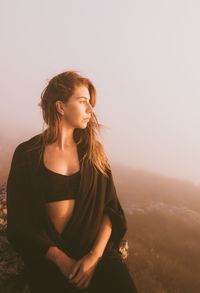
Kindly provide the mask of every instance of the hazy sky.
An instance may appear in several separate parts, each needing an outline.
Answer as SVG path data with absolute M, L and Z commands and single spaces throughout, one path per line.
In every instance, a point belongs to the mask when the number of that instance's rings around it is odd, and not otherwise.
M 48 0 L 40 1 L 1 1 L 0 24 L 1 41 L 0 130 L 10 136 L 26 132 L 34 135 L 40 131 L 42 126 L 42 116 L 38 105 L 41 92 L 46 85 L 47 80 L 62 71 L 74 69 L 91 79 L 95 84 L 97 91 L 97 99 L 96 112 L 100 122 L 105 125 L 104 138 L 106 148 L 111 159 L 137 168 L 141 168 L 178 178 L 187 179 L 200 184 L 200 89 L 200 19 L 199 15 L 200 7 L 200 1 L 172 0 L 165 1 L 159 0 L 124 0 L 100 1 L 94 0 L 74 1 L 52 1 Z

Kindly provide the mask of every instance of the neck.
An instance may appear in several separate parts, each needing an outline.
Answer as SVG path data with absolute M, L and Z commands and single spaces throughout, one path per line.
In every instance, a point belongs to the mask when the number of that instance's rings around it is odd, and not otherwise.
M 62 127 L 60 133 L 60 134 L 57 140 L 56 145 L 57 146 L 59 150 L 63 150 L 63 151 L 67 148 L 73 147 L 76 146 L 76 143 L 73 136 L 74 128 L 72 128 Z

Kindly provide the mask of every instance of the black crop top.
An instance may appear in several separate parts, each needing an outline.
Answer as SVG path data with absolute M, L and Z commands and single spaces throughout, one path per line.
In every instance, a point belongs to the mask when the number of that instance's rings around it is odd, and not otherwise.
M 68 199 L 75 199 L 76 195 L 77 195 L 80 181 L 80 170 L 77 172 L 73 174 L 69 175 L 65 175 L 58 173 L 55 172 L 49 169 L 45 166 L 43 162 L 42 163 L 42 164 L 44 175 L 43 187 L 45 202 L 50 202 Z

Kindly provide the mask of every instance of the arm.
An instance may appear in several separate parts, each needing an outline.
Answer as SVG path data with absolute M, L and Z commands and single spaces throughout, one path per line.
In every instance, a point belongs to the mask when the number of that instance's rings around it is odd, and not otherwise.
M 65 253 L 60 249 L 56 246 L 52 246 L 50 247 L 49 247 L 45 255 L 43 256 L 47 259 L 56 264 L 59 268 L 62 267 L 63 262 L 64 264 L 64 266 L 67 267 L 67 263 L 71 264 L 70 263 L 74 260 Z
M 108 173 L 105 202 L 104 210 L 104 214 L 108 215 L 112 225 L 112 230 L 111 234 L 110 239 L 113 244 L 113 248 L 117 249 L 118 248 L 119 248 L 120 243 L 124 236 L 127 230 L 127 223 L 125 215 L 119 200 L 117 194 L 115 186 L 111 169 L 110 169 Z
M 56 264 L 58 264 L 59 263 L 59 259 L 62 257 L 63 253 L 57 246 L 53 246 L 49 247 L 44 257 L 47 259 L 48 259 Z
M 112 225 L 110 220 L 108 216 L 104 214 L 103 219 L 101 224 L 100 229 L 94 244 L 92 249 L 92 253 L 96 254 L 98 258 L 102 256 L 107 243 L 110 237 L 112 230 Z
M 38 216 L 37 203 L 35 199 L 31 197 L 31 187 L 29 183 L 29 174 L 28 163 L 27 163 L 23 148 L 23 144 L 20 144 L 15 150 L 13 156 L 7 182 L 7 237 L 14 248 L 22 257 L 26 262 L 34 262 L 44 256 L 49 248 L 52 246 L 56 246 L 56 244 L 49 236 L 45 229 L 44 219 Z

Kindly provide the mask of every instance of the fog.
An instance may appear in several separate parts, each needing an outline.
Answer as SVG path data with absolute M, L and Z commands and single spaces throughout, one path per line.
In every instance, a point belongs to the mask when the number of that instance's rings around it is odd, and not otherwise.
M 115 161 L 134 168 L 139 168 L 177 178 L 187 180 L 200 185 L 200 137 L 199 133 L 200 123 L 199 74 L 200 62 L 200 40 L 199 36 L 200 22 L 199 14 L 200 8 L 200 1 L 186 1 L 177 0 L 165 1 L 154 0 L 132 1 L 86 1 L 24 1 L 1 1 L 0 23 L 1 45 L 0 125 L 1 139 L 0 144 L 1 176 L 6 167 L 15 144 L 41 131 L 43 122 L 41 112 L 39 107 L 40 95 L 48 80 L 56 74 L 68 70 L 78 70 L 82 74 L 90 78 L 97 90 L 97 98 L 96 113 L 100 123 L 104 125 L 103 137 L 106 149 L 111 161 Z

